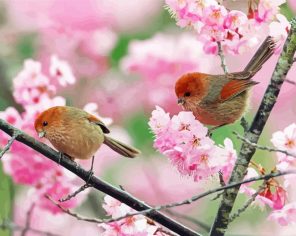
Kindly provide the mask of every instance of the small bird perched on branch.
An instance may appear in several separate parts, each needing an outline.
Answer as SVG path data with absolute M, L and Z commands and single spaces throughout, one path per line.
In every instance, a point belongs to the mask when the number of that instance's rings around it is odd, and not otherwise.
M 203 124 L 207 125 L 216 126 L 212 129 L 234 122 L 242 117 L 246 109 L 248 102 L 248 93 L 249 89 L 258 83 L 250 79 L 262 68 L 262 65 L 273 55 L 276 44 L 274 40 L 270 37 L 267 37 L 245 68 L 242 72 L 229 73 L 218 75 L 214 75 L 196 72 L 192 73 L 188 73 L 180 77 L 175 84 L 175 92 L 178 98 L 178 104 L 182 105 L 185 110 L 192 111 L 196 118 Z
M 126 157 L 133 158 L 141 152 L 134 148 L 120 142 L 106 135 L 106 134 L 110 132 L 103 122 L 96 117 L 78 108 L 66 106 L 56 106 L 42 112 L 35 121 L 35 129 L 40 137 L 44 137 L 48 139 L 55 148 L 62 153 L 68 155 L 72 160 L 77 159 L 90 159 L 103 143 L 104 143 L 116 152 Z

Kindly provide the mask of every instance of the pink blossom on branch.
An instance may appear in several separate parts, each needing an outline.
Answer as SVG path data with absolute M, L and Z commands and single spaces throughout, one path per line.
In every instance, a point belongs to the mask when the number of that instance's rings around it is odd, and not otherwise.
M 99 227 L 103 228 L 104 232 L 100 235 L 105 236 L 121 235 L 132 236 L 150 236 L 154 235 L 165 236 L 165 233 L 157 232 L 159 227 L 154 223 L 150 223 L 152 222 L 142 215 L 137 215 L 135 216 L 131 216 L 115 222 L 106 224 L 99 224 Z M 117 200 L 107 195 L 104 197 L 104 201 L 103 208 L 106 210 L 107 214 L 114 218 L 120 217 L 126 215 L 126 214 L 135 212 L 133 209 Z
M 24 62 L 24 67 L 22 71 L 18 73 L 18 74 L 13 80 L 13 94 L 14 98 L 19 104 L 26 105 L 30 105 L 39 103 L 41 96 L 50 96 L 54 94 L 56 89 L 50 82 L 50 80 L 47 76 L 43 74 L 40 62 L 31 60 L 29 59 Z
M 169 114 L 165 112 L 162 108 L 156 106 L 156 110 L 153 111 L 149 123 L 150 127 L 155 135 L 154 147 L 170 159 L 173 165 L 177 167 L 178 171 L 183 175 L 192 176 L 195 181 L 205 179 L 216 174 L 220 171 L 228 178 L 233 167 L 236 156 L 229 139 L 226 142 L 226 149 L 215 145 L 213 141 L 207 136 L 207 128 L 197 121 L 191 112 L 181 112 L 170 119 Z
M 60 85 L 65 86 L 68 84 L 73 84 L 76 82 L 76 78 L 74 76 L 71 68 L 69 64 L 65 61 L 59 59 L 56 55 L 52 55 L 51 58 L 51 64 L 49 70 L 51 76 L 57 79 Z
M 278 222 L 280 225 L 285 226 L 296 222 L 296 202 L 292 202 L 286 205 L 281 209 L 273 211 L 271 213 L 268 217 L 269 220 Z
M 180 1 L 174 0 L 166 0 L 166 2 L 168 9 L 176 20 L 178 25 L 182 27 L 189 26 L 193 28 L 196 32 L 199 40 L 204 43 L 204 51 L 209 54 L 217 54 L 217 42 L 220 42 L 224 51 L 228 53 L 237 54 L 241 53 L 247 49 L 250 45 L 254 46 L 254 38 L 258 38 L 260 33 L 265 25 L 267 25 L 273 21 L 279 12 L 279 6 L 286 1 L 280 0 L 261 0 L 257 3 L 252 4 L 252 7 L 249 8 L 249 12 L 245 13 L 237 10 L 227 10 L 223 5 L 219 5 L 217 1 L 213 0 L 203 0 L 199 1 L 189 0 Z M 252 31 L 252 36 L 250 37 L 250 31 Z M 248 3 L 246 0 L 245 2 L 246 6 Z
M 280 185 L 278 181 L 274 179 L 271 179 L 267 181 L 265 186 L 257 195 L 254 202 L 252 204 L 258 206 L 262 208 L 267 205 L 268 206 L 274 210 L 278 210 L 283 208 L 285 205 L 287 198 L 287 193 L 285 189 Z M 241 185 L 240 192 L 245 194 L 250 197 L 252 197 L 252 195 L 256 193 L 256 190 L 249 186 L 253 184 L 254 183 L 251 183 L 247 184 Z M 246 177 L 245 175 L 245 179 L 248 179 L 253 177 L 257 177 L 259 176 L 258 172 L 254 169 L 252 168 L 248 168 L 248 171 Z M 261 173 L 264 174 L 266 173 Z

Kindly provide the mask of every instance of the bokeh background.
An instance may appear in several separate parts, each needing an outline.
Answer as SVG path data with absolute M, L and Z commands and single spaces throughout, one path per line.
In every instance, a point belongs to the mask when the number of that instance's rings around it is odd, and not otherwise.
M 175 25 L 175 21 L 164 7 L 164 1 L 156 0 L 72 0 L 0 0 L 0 111 L 4 111 L 7 107 L 12 106 L 22 113 L 23 106 L 15 100 L 13 80 L 23 68 L 25 59 L 40 61 L 44 75 L 50 75 L 50 62 L 53 55 L 67 62 L 71 68 L 76 81 L 63 86 L 54 78 L 50 81 L 56 88 L 56 94 L 65 98 L 67 104 L 82 108 L 87 104 L 92 103 L 91 107 L 97 111 L 99 115 L 114 120 L 110 126 L 113 136 L 130 143 L 142 151 L 142 155 L 134 160 L 121 159 L 106 148 L 97 153 L 95 163 L 95 174 L 116 186 L 121 185 L 129 192 L 138 198 L 150 204 L 161 204 L 184 199 L 218 185 L 214 179 L 198 184 L 189 178 L 182 177 L 166 158 L 157 153 L 153 148 L 153 136 L 149 129 L 148 122 L 155 105 L 159 105 L 174 115 L 182 110 L 177 106 L 174 90 L 174 83 L 181 74 L 191 71 L 198 71 L 208 73 L 222 73 L 219 57 L 212 55 L 208 55 L 203 52 L 201 44 L 190 29 L 181 29 Z M 7 219 L 24 226 L 29 202 L 28 196 L 29 187 L 16 184 L 4 171 L 0 162 L 0 222 Z M 251 207 L 231 225 L 227 235 L 294 235 L 293 226 L 283 227 L 266 219 L 270 210 Z M 32 227 L 62 235 L 100 235 L 98 225 L 81 222 L 63 214 L 54 215 L 42 209 L 35 209 L 32 220 Z M 285 83 L 275 107 L 260 140 L 261 145 L 270 145 L 271 134 L 275 131 L 280 130 L 294 122 L 296 113 L 295 84 Z M 209 197 L 188 206 L 172 210 L 210 226 L 213 221 L 220 200 L 213 201 Z M 250 107 L 246 115 L 247 120 L 251 121 L 263 95 L 279 55 L 275 55 L 253 79 L 260 82 L 252 91 Z M 104 194 L 92 191 L 76 209 L 80 213 L 91 216 L 106 217 L 102 205 Z M 255 48 L 239 55 L 226 55 L 227 65 L 230 71 L 240 71 L 257 49 Z M 242 133 L 242 128 L 238 123 L 218 129 L 212 137 L 217 144 L 222 144 L 225 137 L 230 137 L 238 150 L 240 143 L 232 133 L 233 129 Z M 268 170 L 275 166 L 274 154 L 258 150 L 254 159 Z M 202 233 L 206 230 L 195 222 L 178 215 L 171 216 Z M 290 20 L 294 11 L 285 3 L 281 8 L 282 13 Z M 296 82 L 296 69 L 294 66 L 286 78 Z M 236 203 L 236 210 L 247 199 L 244 195 L 240 195 Z M 233 9 L 245 1 L 226 1 Z M 9 231 L 0 229 L 0 236 L 10 235 Z M 267 37 L 267 30 L 263 28 L 261 38 Z M 88 168 L 90 162 L 80 163 Z M 26 235 L 37 235 L 29 231 Z

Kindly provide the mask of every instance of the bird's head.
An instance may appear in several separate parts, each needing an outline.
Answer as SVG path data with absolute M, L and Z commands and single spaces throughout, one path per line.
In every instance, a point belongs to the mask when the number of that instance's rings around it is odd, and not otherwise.
M 184 107 L 185 107 L 192 103 L 197 103 L 204 97 L 205 93 L 205 89 L 206 85 L 204 79 L 206 75 L 205 74 L 197 73 L 187 73 L 179 78 L 176 83 L 175 86 L 175 92 L 178 99 L 177 102 Z
M 38 135 L 40 138 L 45 137 L 53 131 L 54 127 L 57 127 L 58 123 L 60 122 L 59 119 L 61 111 L 62 110 L 58 108 L 60 107 L 52 107 L 47 110 L 43 111 L 36 119 L 34 125 L 35 129 L 38 134 Z

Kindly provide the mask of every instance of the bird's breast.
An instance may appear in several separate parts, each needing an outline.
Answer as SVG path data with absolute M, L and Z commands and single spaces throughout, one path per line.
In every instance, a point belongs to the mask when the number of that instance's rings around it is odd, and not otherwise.
M 75 159 L 88 159 L 92 157 L 102 144 L 104 140 L 104 136 L 102 131 L 100 127 L 86 120 L 86 121 L 73 124 L 67 124 L 62 128 L 61 128 L 53 135 L 48 138 L 55 148 L 59 150 L 60 152 L 65 153 Z

